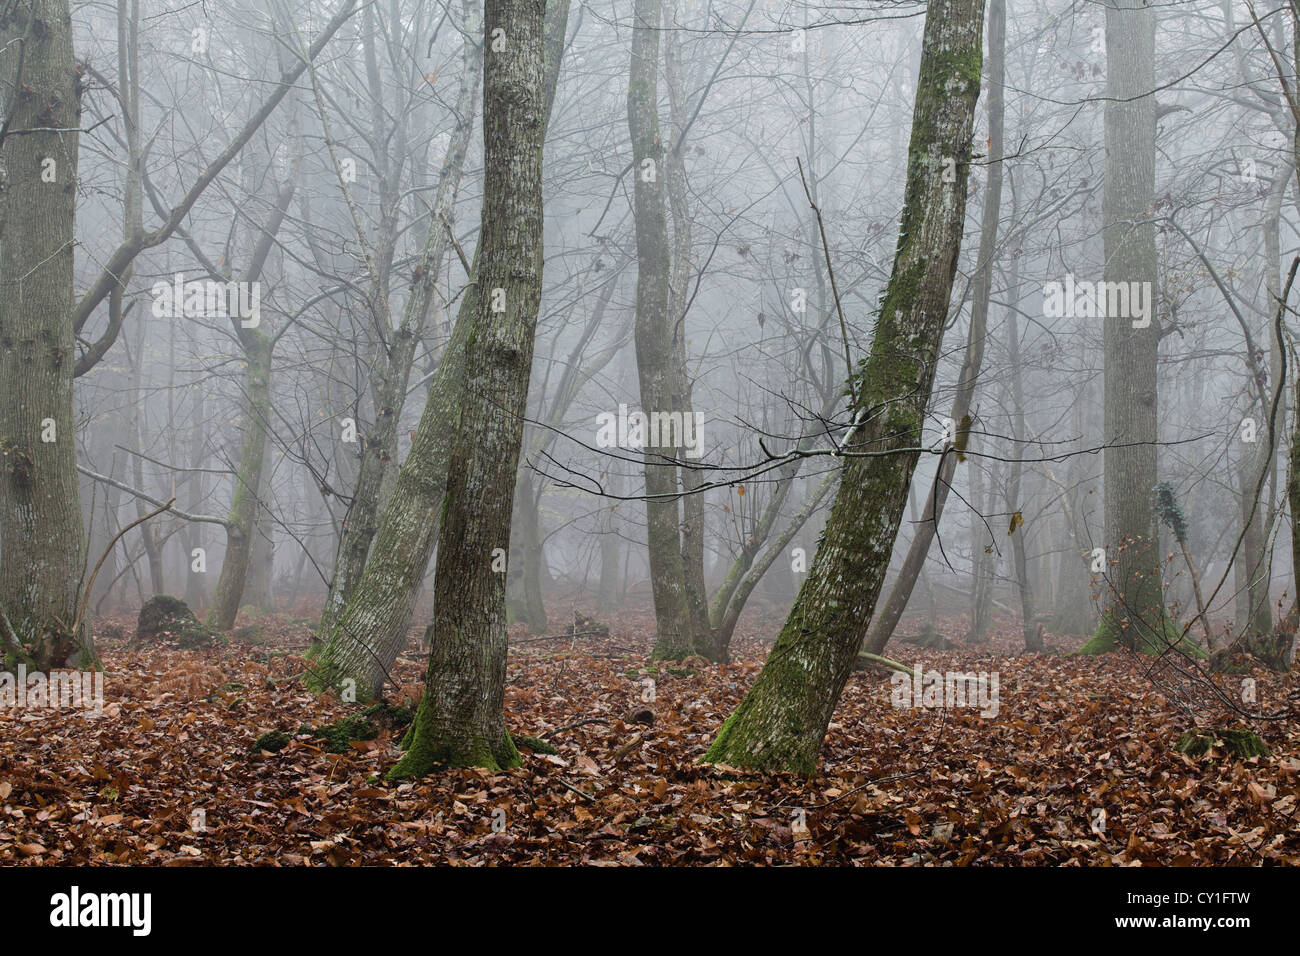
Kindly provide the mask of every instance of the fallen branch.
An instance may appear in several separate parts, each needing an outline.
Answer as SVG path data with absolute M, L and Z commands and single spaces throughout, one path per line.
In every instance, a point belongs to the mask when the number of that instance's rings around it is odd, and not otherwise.
M 880 665 L 902 673 L 912 674 L 914 669 L 888 658 L 872 653 L 863 651 L 858 653 L 858 660 Z

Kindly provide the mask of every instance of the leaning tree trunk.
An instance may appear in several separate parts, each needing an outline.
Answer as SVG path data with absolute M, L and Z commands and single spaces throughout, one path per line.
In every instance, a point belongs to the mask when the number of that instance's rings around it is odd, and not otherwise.
M 984 196 L 979 247 L 973 284 L 970 325 L 965 356 L 951 413 L 956 434 L 949 436 L 954 446 L 942 457 L 919 523 L 898 576 L 885 603 L 875 617 L 863 649 L 881 655 L 903 615 L 934 540 L 961 456 L 960 448 L 970 448 L 969 415 L 982 364 L 1001 204 L 1004 114 L 1005 0 L 991 0 L 988 10 L 988 179 Z
M 76 462 L 73 374 L 76 359 L 73 328 L 75 221 L 81 73 L 74 59 L 70 10 L 68 0 L 34 0 L 8 7 L 0 31 L 6 128 L 0 154 L 6 179 L 0 203 L 0 437 L 0 665 L 22 658 L 44 670 L 61 665 L 78 649 L 83 663 L 95 661 L 88 630 L 73 633 L 84 561 L 83 527 Z
M 508 38 L 504 50 L 489 49 L 485 62 L 483 117 L 485 175 L 479 265 L 480 304 L 466 353 L 462 401 L 451 452 L 435 582 L 435 614 L 430 630 L 431 649 L 425 692 L 415 718 L 408 751 L 389 774 L 393 780 L 422 775 L 437 766 L 479 766 L 496 769 L 521 762 L 505 726 L 503 707 L 507 650 L 504 573 L 494 568 L 493 551 L 508 548 L 517 466 L 521 447 L 542 278 L 542 147 L 544 136 L 544 0 L 486 0 L 484 37 L 505 26 Z
M 1163 648 L 1167 625 L 1161 585 L 1161 552 L 1151 493 L 1157 481 L 1157 384 L 1160 325 L 1154 305 L 1157 282 L 1157 256 L 1153 224 L 1147 221 L 1154 198 L 1155 138 L 1154 10 L 1142 0 L 1106 0 L 1107 96 L 1104 111 L 1106 162 L 1103 202 L 1104 281 L 1146 284 L 1150 321 L 1145 328 L 1134 328 L 1129 316 L 1104 317 L 1104 454 L 1105 542 L 1108 578 L 1108 605 L 1096 634 L 1081 651 L 1100 654 L 1118 647 Z
M 906 502 L 939 353 L 962 237 L 973 119 L 980 82 L 983 0 L 931 0 L 927 12 L 909 151 L 908 171 L 895 263 L 881 304 L 871 351 L 853 379 L 854 396 L 841 483 L 815 559 L 789 617 L 754 686 L 722 728 L 704 759 L 736 766 L 813 773 L 829 721 L 852 668 L 881 588 Z
M 461 73 L 455 109 L 456 122 L 438 177 L 437 191 L 427 223 L 423 252 L 401 322 L 389 341 L 376 343 L 375 381 L 372 389 L 375 411 L 372 433 L 365 437 L 359 470 L 341 532 L 327 598 L 317 632 L 321 639 L 333 632 L 361 577 L 377 531 L 384 488 L 394 470 L 398 447 L 397 432 L 415 354 L 427 321 L 437 277 L 447 251 L 449 227 L 462 177 L 465 157 L 473 131 L 476 100 L 481 72 L 482 51 L 476 43 L 466 43 L 462 52 Z M 371 305 L 378 318 L 389 324 L 387 297 L 372 293 Z M 463 4 L 467 19 L 475 16 L 472 2 Z
M 391 498 L 381 512 L 370 555 L 350 600 L 329 632 L 321 634 L 321 648 L 306 684 L 318 690 L 331 687 L 354 692 L 358 701 L 379 696 L 390 669 L 407 640 L 407 629 L 438 537 L 452 437 L 448 423 L 457 421 L 462 402 L 463 374 L 474 321 L 480 307 L 479 252 L 476 248 L 471 269 L 472 282 L 466 289 L 406 459 L 398 473 Z M 569 8 L 568 0 L 552 0 L 546 13 L 547 59 L 542 127 L 549 119 Z

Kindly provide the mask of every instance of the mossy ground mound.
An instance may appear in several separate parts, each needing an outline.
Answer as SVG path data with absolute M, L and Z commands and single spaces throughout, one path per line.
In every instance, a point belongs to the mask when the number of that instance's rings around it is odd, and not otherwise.
M 376 739 L 382 732 L 403 730 L 409 726 L 413 718 L 412 710 L 396 707 L 381 701 L 369 705 L 359 713 L 319 727 L 301 726 L 297 732 L 325 742 L 327 752 L 342 753 L 348 751 L 351 741 L 367 741 Z
M 220 645 L 222 640 L 219 634 L 209 629 L 200 622 L 185 602 L 169 595 L 156 595 L 145 602 L 139 613 L 134 641 L 135 645 L 148 645 L 171 641 L 184 649 L 203 649 Z
M 290 735 L 282 731 L 272 731 L 259 736 L 250 747 L 250 752 L 257 753 L 264 751 L 275 753 L 284 748 L 291 739 Z
M 1235 729 L 1204 729 L 1184 732 L 1176 743 L 1174 749 L 1193 758 L 1198 758 L 1212 752 L 1231 755 L 1243 759 L 1257 756 L 1266 758 L 1270 753 L 1259 736 L 1250 731 Z
M 324 743 L 324 750 L 331 753 L 346 753 L 352 741 L 368 741 L 376 739 L 381 733 L 406 730 L 412 722 L 413 714 L 411 710 L 380 701 L 369 705 L 357 713 L 333 722 L 318 726 L 300 725 L 292 735 L 278 730 L 261 735 L 249 749 L 254 753 L 265 751 L 275 753 L 284 748 L 294 736 L 306 736 Z

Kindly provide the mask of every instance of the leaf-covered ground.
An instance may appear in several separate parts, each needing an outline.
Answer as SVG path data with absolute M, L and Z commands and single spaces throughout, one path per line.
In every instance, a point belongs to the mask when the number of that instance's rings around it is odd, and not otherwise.
M 1223 702 L 1239 702 L 1243 675 L 1216 677 L 1222 698 L 1180 659 L 1176 667 L 1128 657 L 1013 656 L 1019 633 L 1009 624 L 990 644 L 948 652 L 919 650 L 896 639 L 887 653 L 927 669 L 999 672 L 999 713 L 893 707 L 887 675 L 856 672 L 844 692 L 815 778 L 748 774 L 695 763 L 757 673 L 780 620 L 757 614 L 737 639 L 733 665 L 660 666 L 649 661 L 653 622 L 645 615 L 615 615 L 609 637 L 533 640 L 520 631 L 512 648 L 506 706 L 512 733 L 548 739 L 559 755 L 524 750 L 524 767 L 504 772 L 455 771 L 396 786 L 381 781 L 399 751 L 388 735 L 329 754 L 321 741 L 300 734 L 278 753 L 250 752 L 252 742 L 268 730 L 293 731 L 356 713 L 353 706 L 310 696 L 298 680 L 308 636 L 306 622 L 266 617 L 221 651 L 135 650 L 124 640 L 103 639 L 107 704 L 103 718 L 0 709 L 0 864 L 539 864 L 1249 865 L 1300 862 L 1300 730 L 1294 717 L 1253 722 L 1272 753 L 1243 761 L 1214 751 L 1194 761 L 1171 748 L 1182 732 L 1197 725 L 1242 727 Z M 1284 714 L 1298 684 L 1256 669 L 1257 709 Z M 415 640 L 394 675 L 409 692 L 418 692 L 422 660 Z M 1048 636 L 1054 651 L 1083 642 Z

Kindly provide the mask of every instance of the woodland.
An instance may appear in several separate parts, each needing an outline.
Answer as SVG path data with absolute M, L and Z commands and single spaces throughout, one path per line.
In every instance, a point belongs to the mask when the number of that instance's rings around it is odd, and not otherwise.
M 1300 862 L 1300 523 L 1300 0 L 99 0 L 0 0 L 0 866 L 837 866 L 1270 867 Z

